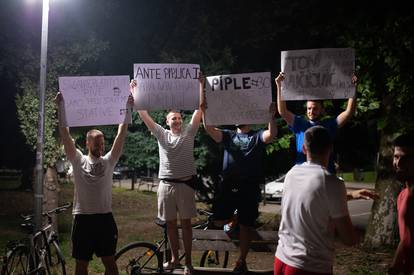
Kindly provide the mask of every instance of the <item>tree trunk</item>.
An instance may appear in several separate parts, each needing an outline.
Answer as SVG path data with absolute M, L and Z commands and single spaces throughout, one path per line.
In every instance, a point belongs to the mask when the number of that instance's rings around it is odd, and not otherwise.
M 59 189 L 57 173 L 55 168 L 53 168 L 49 167 L 48 169 L 47 167 L 44 183 L 43 192 L 44 196 L 43 207 L 43 211 L 47 211 L 52 209 L 58 207 L 59 197 Z M 57 233 L 58 231 L 58 224 L 57 215 L 53 215 L 53 228 Z
M 401 185 L 396 180 L 394 174 L 392 163 L 393 154 L 392 143 L 392 135 L 383 134 L 381 137 L 379 152 L 380 153 L 377 178 L 375 188 L 378 193 L 380 198 L 374 202 L 372 209 L 372 214 L 367 228 L 363 245 L 368 248 L 379 248 L 383 246 L 395 246 L 398 242 L 398 235 L 397 212 L 396 205 L 397 197 L 401 189 Z

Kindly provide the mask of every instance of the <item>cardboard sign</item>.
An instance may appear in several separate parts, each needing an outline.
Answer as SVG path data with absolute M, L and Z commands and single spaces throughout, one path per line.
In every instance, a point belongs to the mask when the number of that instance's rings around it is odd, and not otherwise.
M 351 98 L 355 93 L 355 87 L 352 83 L 352 77 L 355 65 L 355 54 L 353 49 L 347 48 L 327 48 L 325 49 L 299 50 L 281 52 L 281 69 L 285 74 L 285 80 L 282 82 L 281 95 L 282 100 L 307 100 Z
M 69 127 L 105 125 L 110 125 L 131 122 L 131 106 L 127 106 L 128 97 L 130 93 L 129 88 L 129 76 L 91 76 L 69 77 L 59 77 L 59 88 L 63 96 L 63 101 L 61 121 L 61 125 L 65 125 Z
M 200 66 L 196 64 L 134 64 L 134 78 L 137 82 L 137 88 L 133 90 L 135 109 L 140 110 L 163 110 L 167 109 L 188 110 L 194 110 L 199 108 L 199 78 Z
M 223 125 L 246 124 L 260 124 L 269 122 L 272 114 L 268 111 L 272 102 L 271 76 L 269 71 L 262 73 L 251 73 L 213 76 L 207 77 L 206 88 L 206 96 L 207 108 L 205 118 L 207 125 Z

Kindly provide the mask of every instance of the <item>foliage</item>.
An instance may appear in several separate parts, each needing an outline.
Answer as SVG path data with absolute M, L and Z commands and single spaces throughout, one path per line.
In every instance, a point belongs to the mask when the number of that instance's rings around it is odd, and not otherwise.
M 56 160 L 64 155 L 58 140 L 55 132 L 58 125 L 56 110 L 54 99 L 56 91 L 58 77 L 62 75 L 75 75 L 83 72 L 82 67 L 97 59 L 107 48 L 107 44 L 92 37 L 85 41 L 77 41 L 70 44 L 58 45 L 50 49 L 47 78 L 47 89 L 45 97 L 44 154 L 44 167 L 54 166 Z M 37 78 L 38 72 L 36 64 L 38 60 L 37 56 L 28 47 L 23 58 L 26 70 L 18 74 L 20 84 L 21 94 L 16 95 L 16 104 L 18 111 L 18 117 L 20 121 L 20 127 L 22 132 L 26 138 L 26 141 L 35 151 L 37 142 L 39 102 Z
M 363 13 L 356 15 L 354 24 L 343 38 L 343 42 L 356 49 L 359 74 L 362 75 L 361 99 L 358 106 L 358 120 L 375 120 L 379 136 L 377 170 L 376 190 L 380 195 L 381 199 L 374 202 L 372 214 L 364 242 L 365 247 L 378 247 L 386 245 L 395 245 L 398 241 L 398 235 L 396 205 L 396 199 L 400 189 L 399 184 L 395 181 L 392 166 L 392 141 L 397 133 L 414 131 L 414 123 L 412 119 L 414 112 L 412 107 L 414 103 L 414 96 L 412 92 L 414 88 L 414 80 L 411 70 L 414 58 L 413 38 L 409 31 L 413 24 L 413 16 L 399 12 L 394 9 L 387 9 L 381 14 L 383 21 L 370 22 L 376 17 L 367 17 Z M 366 27 L 360 28 L 362 21 Z
M 159 163 L 158 152 L 158 145 L 156 139 L 151 134 L 144 123 L 139 117 L 136 111 L 133 115 L 133 121 L 128 130 L 129 130 L 124 147 L 123 154 L 120 163 L 129 167 L 140 173 L 154 171 L 158 168 Z M 165 112 L 161 112 L 151 112 L 150 114 L 156 123 L 163 125 L 165 124 Z
M 36 150 L 37 140 L 37 129 L 39 106 L 39 99 L 33 90 L 33 86 L 28 85 L 26 88 L 22 88 L 27 92 L 23 95 L 17 95 L 16 104 L 18 107 L 18 117 L 21 123 L 20 124 L 21 130 L 25 137 L 28 144 L 31 145 L 33 150 Z M 55 109 L 52 97 L 50 94 L 45 98 L 45 117 L 44 144 L 43 142 L 44 150 L 44 168 L 51 166 L 55 163 L 57 159 L 62 157 L 62 151 L 54 132 L 57 126 L 57 121 Z

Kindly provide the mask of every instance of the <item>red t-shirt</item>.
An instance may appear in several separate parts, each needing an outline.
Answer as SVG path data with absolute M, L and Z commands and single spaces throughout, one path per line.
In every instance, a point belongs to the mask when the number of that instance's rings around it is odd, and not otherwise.
M 397 204 L 398 214 L 398 218 L 400 241 L 404 243 L 405 259 L 406 263 L 413 268 L 414 266 L 414 194 L 409 192 L 408 188 L 406 186 L 401 192 L 398 197 Z

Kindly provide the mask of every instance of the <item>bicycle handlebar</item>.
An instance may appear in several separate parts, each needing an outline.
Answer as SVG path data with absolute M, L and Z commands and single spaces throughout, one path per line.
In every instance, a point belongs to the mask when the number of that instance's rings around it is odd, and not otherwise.
M 197 212 L 200 216 L 201 215 L 209 217 L 213 215 L 213 213 L 208 211 L 204 209 L 197 208 Z
M 51 214 L 59 214 L 65 211 L 73 205 L 71 204 L 73 203 L 69 202 L 65 204 L 56 208 L 52 209 L 48 211 L 43 212 L 41 216 L 50 217 Z M 34 218 L 34 214 L 25 215 L 21 214 L 21 216 L 25 221 L 29 221 Z

